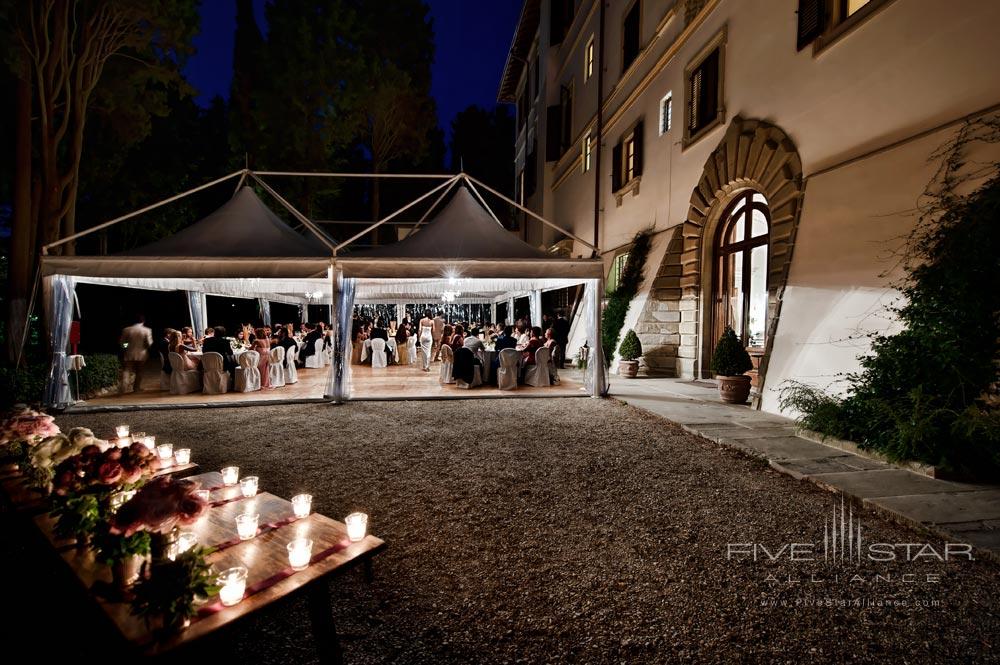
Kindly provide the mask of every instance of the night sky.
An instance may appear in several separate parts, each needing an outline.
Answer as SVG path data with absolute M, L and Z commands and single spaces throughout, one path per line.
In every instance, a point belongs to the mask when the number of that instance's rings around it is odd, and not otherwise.
M 437 103 L 439 124 L 447 130 L 454 115 L 472 103 L 489 108 L 494 105 L 501 75 L 521 7 L 521 0 L 427 0 L 433 18 L 436 46 L 432 91 Z M 198 91 L 197 100 L 203 107 L 216 95 L 228 96 L 232 70 L 232 59 L 235 22 L 235 0 L 202 0 L 201 10 L 202 22 L 201 31 L 194 41 L 197 51 L 184 70 L 188 80 Z M 264 8 L 267 0 L 254 0 L 257 22 L 265 33 Z

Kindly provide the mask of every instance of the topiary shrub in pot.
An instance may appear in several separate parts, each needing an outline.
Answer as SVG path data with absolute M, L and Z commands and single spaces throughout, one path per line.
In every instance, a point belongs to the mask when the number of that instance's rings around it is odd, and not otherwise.
M 619 363 L 619 374 L 626 378 L 633 378 L 637 376 L 638 368 L 639 365 L 638 360 L 642 355 L 642 350 L 641 343 L 633 329 L 629 330 L 619 347 L 620 362 Z
M 745 373 L 753 368 L 751 358 L 732 328 L 727 326 L 715 349 L 712 359 L 711 368 L 719 383 L 720 398 L 726 403 L 745 404 L 749 395 L 752 380 Z

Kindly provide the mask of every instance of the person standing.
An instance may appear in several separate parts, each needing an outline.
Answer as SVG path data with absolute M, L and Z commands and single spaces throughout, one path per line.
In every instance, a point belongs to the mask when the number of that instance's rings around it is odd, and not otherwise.
M 124 393 L 129 384 L 128 377 L 132 375 L 132 392 L 139 392 L 143 369 L 148 356 L 148 349 L 153 345 L 152 330 L 146 326 L 142 315 L 137 315 L 135 323 L 122 330 L 120 341 L 124 348 L 123 357 L 124 368 L 121 388 Z
M 418 338 L 422 353 L 422 370 L 429 373 L 432 350 L 435 344 L 433 331 L 435 328 L 437 318 L 431 319 L 431 310 L 427 310 L 419 323 L 419 334 Z M 437 343 L 438 351 L 440 348 L 440 335 L 437 339 Z
M 557 317 L 552 325 L 553 334 L 553 338 L 558 349 L 558 356 L 555 360 L 556 366 L 561 369 L 564 368 L 569 337 L 571 327 L 570 322 L 566 319 L 564 310 L 561 309 L 557 311 Z
M 434 358 L 435 362 L 440 359 L 442 339 L 446 322 L 442 311 L 438 310 L 432 321 L 432 335 Z M 428 310 L 425 314 L 429 314 Z

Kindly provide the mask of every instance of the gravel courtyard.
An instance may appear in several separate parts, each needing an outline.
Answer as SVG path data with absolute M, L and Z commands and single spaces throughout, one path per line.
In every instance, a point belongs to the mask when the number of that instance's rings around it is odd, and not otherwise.
M 611 400 L 572 399 L 362 403 L 116 413 L 62 416 L 60 427 L 87 426 L 103 437 L 120 421 L 192 451 L 206 471 L 231 463 L 261 477 L 262 489 L 287 497 L 304 490 L 315 494 L 314 509 L 339 519 L 356 508 L 371 514 L 371 530 L 389 545 L 375 561 L 375 583 L 366 586 L 360 574 L 348 573 L 330 585 L 347 663 L 729 662 L 738 660 L 766 662 L 996 662 L 1000 636 L 998 565 L 987 561 L 849 563 L 726 560 L 727 543 L 763 543 L 772 553 L 786 543 L 823 542 L 824 521 L 839 500 L 809 484 L 798 482 L 647 413 Z M 277 603 L 229 634 L 224 649 L 231 663 L 314 663 L 305 602 Z M 862 515 L 865 542 L 904 543 L 929 542 L 942 552 L 941 542 L 865 511 Z

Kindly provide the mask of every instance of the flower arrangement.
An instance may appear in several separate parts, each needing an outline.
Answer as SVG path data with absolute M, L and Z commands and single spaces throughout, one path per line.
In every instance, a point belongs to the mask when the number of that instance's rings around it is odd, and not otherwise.
M 46 491 L 51 491 L 55 468 L 69 458 L 76 455 L 89 446 L 95 446 L 102 451 L 110 447 L 107 441 L 97 439 L 91 430 L 84 428 L 73 428 L 67 433 L 58 433 L 45 439 L 30 448 L 26 456 L 25 471 L 35 486 Z
M 174 527 L 194 523 L 208 508 L 208 502 L 195 494 L 200 485 L 194 481 L 183 479 L 176 479 L 171 476 L 161 476 L 151 481 L 139 490 L 133 498 L 121 506 L 110 522 L 110 529 L 113 534 L 130 536 L 141 530 L 158 534 L 168 534 Z
M 0 425 L 0 453 L 7 457 L 12 457 L 19 463 L 23 463 L 31 447 L 45 439 L 57 435 L 60 431 L 52 416 L 27 408 L 22 408 L 10 414 Z
M 150 575 L 137 581 L 133 589 L 132 613 L 145 619 L 147 625 L 160 621 L 165 631 L 175 631 L 183 628 L 195 614 L 198 598 L 208 598 L 218 593 L 217 575 L 205 558 L 212 550 L 196 546 L 179 554 L 173 559 L 154 560 L 150 567 Z
M 114 490 L 139 483 L 143 478 L 152 474 L 159 468 L 159 460 L 156 454 L 143 444 L 136 442 L 125 448 L 108 448 L 103 450 L 99 445 L 91 444 L 84 447 L 79 453 L 64 460 L 56 467 L 53 480 L 53 491 L 58 496 L 78 494 L 92 489 L 99 492 Z

